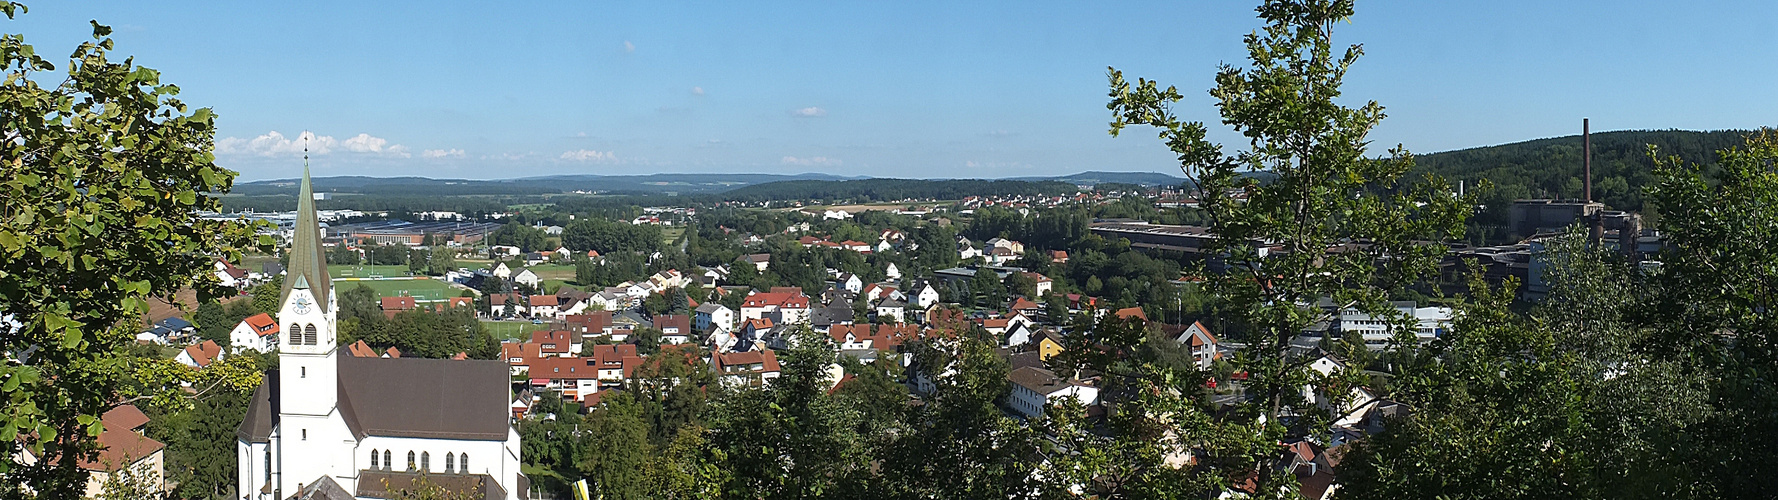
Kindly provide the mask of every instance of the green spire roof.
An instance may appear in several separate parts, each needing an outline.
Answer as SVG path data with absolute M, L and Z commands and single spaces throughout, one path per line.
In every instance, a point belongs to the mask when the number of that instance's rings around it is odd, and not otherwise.
M 306 156 L 298 197 L 298 214 L 291 245 L 289 249 L 290 259 L 279 303 L 288 300 L 292 288 L 308 288 L 315 298 L 319 310 L 327 312 L 331 283 L 326 267 L 320 235 L 320 227 L 316 213 Z

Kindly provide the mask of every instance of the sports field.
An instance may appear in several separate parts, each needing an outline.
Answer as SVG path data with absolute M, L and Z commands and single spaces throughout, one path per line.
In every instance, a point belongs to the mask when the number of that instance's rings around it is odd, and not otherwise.
M 375 279 L 335 278 L 334 287 L 341 292 L 355 288 L 361 284 L 369 287 L 383 297 L 411 296 L 418 300 L 443 300 L 447 298 L 461 296 L 462 291 L 441 280 L 425 278 L 399 279 Z
M 484 321 L 480 322 L 495 338 L 504 340 L 508 339 L 529 340 L 531 331 L 546 328 L 550 325 L 538 325 L 525 321 Z
M 367 278 L 400 277 L 411 276 L 408 267 L 404 265 L 369 265 L 347 266 L 335 266 L 329 265 L 328 270 L 332 278 Z

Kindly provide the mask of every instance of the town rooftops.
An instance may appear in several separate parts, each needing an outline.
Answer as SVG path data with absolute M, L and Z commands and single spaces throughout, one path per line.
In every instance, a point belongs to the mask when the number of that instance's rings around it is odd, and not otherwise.
M 1011 381 L 1018 386 L 1023 387 L 1039 394 L 1047 396 L 1068 388 L 1073 385 L 1062 379 L 1048 369 L 1031 366 L 1027 366 L 1011 371 L 1008 376 Z
M 187 346 L 184 350 L 191 358 L 198 367 L 204 367 L 209 365 L 219 357 L 222 353 L 222 349 L 218 344 L 211 340 L 205 340 L 203 343 Z
M 121 469 L 148 457 L 164 448 L 164 444 L 138 433 L 137 430 L 149 422 L 149 418 L 134 405 L 123 405 L 106 412 L 101 417 L 104 428 L 98 439 L 100 447 L 96 460 L 79 459 L 79 467 L 85 470 L 109 472 Z

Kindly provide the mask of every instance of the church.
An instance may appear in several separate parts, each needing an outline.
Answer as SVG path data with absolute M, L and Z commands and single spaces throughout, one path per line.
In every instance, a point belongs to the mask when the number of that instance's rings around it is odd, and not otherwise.
M 240 500 L 387 498 L 424 478 L 431 485 L 475 498 L 514 500 L 528 498 L 528 480 L 520 473 L 520 439 L 510 420 L 511 381 L 504 361 L 353 357 L 337 342 L 336 296 L 326 267 L 309 175 L 305 164 L 298 202 L 298 218 L 277 316 L 279 368 L 267 371 L 237 431 L 238 489 Z

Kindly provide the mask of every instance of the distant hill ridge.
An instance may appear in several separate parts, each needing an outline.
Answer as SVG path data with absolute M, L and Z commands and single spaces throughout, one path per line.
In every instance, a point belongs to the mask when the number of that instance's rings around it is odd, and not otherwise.
M 921 192 L 946 193 L 970 189 L 991 189 L 983 194 L 1047 193 L 1078 185 L 1129 184 L 1148 186 L 1178 186 L 1187 182 L 1183 177 L 1157 172 L 1089 171 L 1069 175 L 1016 177 L 1000 179 L 887 179 L 826 174 L 668 173 L 641 175 L 567 174 L 496 180 L 436 179 L 415 176 L 393 177 L 343 176 L 313 178 L 315 189 L 326 192 L 362 194 L 441 196 L 458 195 L 542 195 L 576 191 L 641 194 L 721 194 L 724 199 L 756 199 L 768 196 L 810 195 L 805 198 L 835 197 L 848 191 L 868 199 L 898 199 L 889 195 L 914 193 L 903 188 L 918 185 Z M 1580 136 L 1571 135 L 1418 155 L 1415 174 L 1435 173 L 1470 186 L 1485 178 L 1497 186 L 1490 200 L 1543 197 L 1573 198 L 1580 197 Z M 1715 162 L 1715 151 L 1741 144 L 1748 131 L 1633 130 L 1593 133 L 1595 198 L 1617 208 L 1640 209 L 1640 190 L 1650 179 L 1650 165 L 1644 147 L 1653 143 L 1665 154 L 1708 165 Z M 296 187 L 293 178 L 240 183 L 232 193 L 246 196 L 293 195 Z M 763 186 L 791 183 L 771 189 Z

